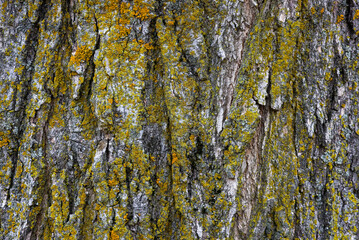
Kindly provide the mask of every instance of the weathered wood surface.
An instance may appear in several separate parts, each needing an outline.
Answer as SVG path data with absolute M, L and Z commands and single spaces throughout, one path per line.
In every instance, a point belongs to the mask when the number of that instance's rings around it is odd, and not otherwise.
M 123 0 L 0 0 L 0 170 L 0 239 L 359 239 L 359 133 L 358 96 L 359 4 L 357 0 L 257 0 Z

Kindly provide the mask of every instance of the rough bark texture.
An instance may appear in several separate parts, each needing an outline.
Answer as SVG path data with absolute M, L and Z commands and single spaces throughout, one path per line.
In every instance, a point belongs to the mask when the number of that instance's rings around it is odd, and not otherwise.
M 359 2 L 354 0 L 107 0 L 1 0 L 0 38 L 0 239 L 297 239 L 359 239 L 359 125 L 358 106 Z

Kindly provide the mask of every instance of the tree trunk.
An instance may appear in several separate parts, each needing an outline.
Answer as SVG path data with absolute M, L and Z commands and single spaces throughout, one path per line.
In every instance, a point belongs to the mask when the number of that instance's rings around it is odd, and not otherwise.
M 359 2 L 355 0 L 168 0 L 1 0 L 0 27 L 0 239 L 280 239 L 359 239 L 359 125 L 358 106 Z

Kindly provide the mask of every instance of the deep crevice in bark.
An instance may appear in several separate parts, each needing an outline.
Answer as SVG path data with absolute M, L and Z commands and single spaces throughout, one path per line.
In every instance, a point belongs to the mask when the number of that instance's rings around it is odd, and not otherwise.
M 22 92 L 19 98 L 20 102 L 17 104 L 17 88 L 15 88 L 14 96 L 12 101 L 15 111 L 15 119 L 17 122 L 12 130 L 12 134 L 16 140 L 15 145 L 11 154 L 12 163 L 12 167 L 10 175 L 10 184 L 7 191 L 7 195 L 6 202 L 8 202 L 10 197 L 10 192 L 14 184 L 14 178 L 17 166 L 18 159 L 20 159 L 19 154 L 19 149 L 22 138 L 27 125 L 25 121 L 27 116 L 26 111 L 26 106 L 30 99 L 31 95 L 31 83 L 33 76 L 34 72 L 34 68 L 33 63 L 35 59 L 37 51 L 40 25 L 40 22 L 45 19 L 46 14 L 48 10 L 48 0 L 44 0 L 40 6 L 38 11 L 39 15 L 36 21 L 32 26 L 29 33 L 25 43 L 25 48 L 22 54 L 23 60 L 25 65 L 26 65 L 25 69 L 22 73 L 21 78 L 17 84 L 21 85 Z M 17 110 L 15 109 L 19 106 Z
M 346 0 L 345 20 L 345 22 L 346 22 L 350 37 L 353 39 L 355 39 L 357 38 L 355 29 L 354 28 L 353 20 L 355 8 L 355 3 L 352 1 L 354 0 Z

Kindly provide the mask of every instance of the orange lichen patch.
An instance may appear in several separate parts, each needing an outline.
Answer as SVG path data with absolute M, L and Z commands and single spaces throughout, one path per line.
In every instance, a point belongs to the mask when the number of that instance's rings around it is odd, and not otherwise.
M 119 1 L 117 0 L 109 0 L 111 1 L 106 1 L 107 6 L 106 6 L 108 11 L 111 12 L 117 11 L 119 5 Z
M 131 22 L 130 21 L 126 19 L 121 19 L 117 22 L 119 23 L 113 27 L 118 31 L 115 34 L 114 32 L 115 36 L 117 34 L 119 38 L 121 38 L 125 37 L 129 35 L 131 31 L 131 27 L 125 26 L 127 25 Z
M 354 17 L 353 15 L 353 20 L 355 20 L 359 18 L 359 10 L 358 8 L 355 12 Z
M 5 146 L 9 144 L 9 139 L 7 138 L 7 134 L 5 134 L 2 132 L 0 132 L 0 147 L 1 147 Z
M 120 237 L 117 233 L 116 231 L 112 230 L 110 234 L 110 240 L 119 240 L 120 238 Z
M 61 127 L 65 126 L 64 115 L 65 117 L 66 110 L 63 105 L 59 105 L 58 107 L 54 108 L 54 110 L 52 118 L 50 118 L 49 125 L 51 127 Z
M 71 56 L 70 61 L 70 65 L 74 65 L 72 64 L 79 65 L 81 63 L 87 62 L 90 59 L 92 52 L 87 46 L 80 46 L 78 48 L 73 56 Z
M 149 4 L 148 4 L 141 0 L 135 0 L 133 8 L 134 14 L 135 17 L 141 19 L 142 21 L 147 19 L 151 16 L 149 8 Z
M 168 25 L 173 26 L 175 23 L 175 21 L 171 20 L 170 19 L 167 23 Z
M 337 18 L 337 22 L 336 23 L 338 24 L 342 21 L 344 20 L 344 15 L 339 15 Z
M 146 43 L 142 46 L 147 50 L 151 50 L 155 48 L 150 44 L 150 43 Z
M 130 9 L 131 5 L 130 3 L 122 2 L 120 6 L 120 11 L 121 15 L 125 15 L 129 13 L 130 13 Z
M 313 6 L 311 9 L 311 13 L 314 15 L 316 12 L 315 8 Z
M 177 154 L 176 153 L 172 153 L 172 164 L 176 163 L 178 160 Z
M 190 135 L 190 138 L 192 146 L 195 146 L 195 142 L 196 138 L 194 135 Z
M 117 185 L 118 183 L 118 181 L 114 179 L 110 179 L 109 181 L 108 179 L 108 185 L 111 187 L 113 187 Z

